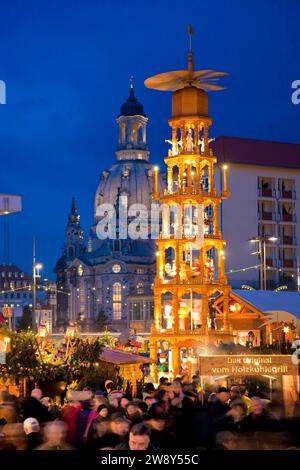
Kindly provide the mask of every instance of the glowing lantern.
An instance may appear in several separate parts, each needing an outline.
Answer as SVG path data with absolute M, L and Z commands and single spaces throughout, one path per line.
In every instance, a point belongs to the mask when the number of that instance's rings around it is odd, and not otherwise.
M 241 305 L 237 302 L 234 302 L 230 303 L 229 309 L 231 312 L 238 313 L 241 309 Z
M 38 327 L 38 331 L 37 335 L 42 338 L 46 337 L 47 331 L 46 325 L 42 324 Z
M 283 328 L 283 332 L 286 334 L 289 333 L 289 326 L 287 325 L 286 324 Z
M 70 339 L 73 339 L 75 336 L 75 331 L 76 329 L 74 324 L 71 324 L 67 327 L 66 331 L 65 336 Z

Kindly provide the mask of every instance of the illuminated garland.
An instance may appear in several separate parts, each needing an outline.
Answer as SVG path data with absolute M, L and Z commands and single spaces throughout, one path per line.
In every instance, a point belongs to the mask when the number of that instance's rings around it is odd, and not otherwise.
M 248 267 L 235 270 L 232 270 L 232 269 L 225 273 L 228 274 L 239 272 L 244 272 L 251 269 L 256 269 L 262 266 L 261 264 L 257 265 L 251 266 Z
M 106 339 L 98 338 L 94 340 L 87 339 L 75 338 L 73 342 L 73 348 L 71 354 L 66 355 L 66 347 L 64 343 L 58 349 L 53 342 L 45 338 L 41 339 L 31 331 L 23 331 L 19 333 L 14 333 L 5 326 L 0 328 L 0 333 L 11 338 L 11 342 L 10 351 L 6 353 L 6 364 L 0 366 L 0 375 L 3 380 L 14 379 L 26 379 L 30 381 L 42 381 L 63 380 L 70 383 L 74 380 L 78 380 L 99 374 L 99 357 L 105 344 Z

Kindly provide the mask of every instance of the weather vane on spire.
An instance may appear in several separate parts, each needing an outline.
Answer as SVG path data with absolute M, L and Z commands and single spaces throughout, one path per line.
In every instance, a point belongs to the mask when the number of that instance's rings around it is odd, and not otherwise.
M 189 41 L 189 52 L 192 52 L 192 36 L 193 32 L 192 25 L 188 25 L 188 29 Z
M 192 47 L 192 25 L 188 25 L 189 44 L 188 61 L 188 71 L 192 73 L 194 70 L 193 58 Z

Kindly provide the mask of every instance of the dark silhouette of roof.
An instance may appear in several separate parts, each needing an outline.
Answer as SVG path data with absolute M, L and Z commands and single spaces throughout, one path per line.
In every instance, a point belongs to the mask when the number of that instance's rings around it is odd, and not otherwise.
M 236 163 L 254 165 L 268 166 L 288 168 L 300 169 L 300 144 L 296 144 L 280 142 L 268 141 L 245 138 L 232 137 L 226 136 L 222 136 L 215 139 L 211 144 L 219 163 Z

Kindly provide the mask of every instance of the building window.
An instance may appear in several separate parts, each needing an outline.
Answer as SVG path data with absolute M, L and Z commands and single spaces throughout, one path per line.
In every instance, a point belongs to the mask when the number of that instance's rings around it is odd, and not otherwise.
M 138 273 L 136 274 L 144 274 L 145 272 L 145 268 L 137 268 L 136 272 Z
M 121 270 L 121 266 L 117 264 L 115 264 L 114 266 L 113 264 L 112 271 L 115 273 L 119 273 Z
M 142 282 L 139 282 L 137 285 L 137 294 L 144 294 L 144 286 Z
M 121 305 L 122 297 L 122 287 L 120 283 L 117 282 L 113 284 L 113 319 L 116 320 L 121 320 L 122 316 L 122 303 Z
M 148 320 L 153 320 L 154 318 L 154 304 L 155 303 L 151 302 L 149 304 L 149 309 L 147 317 Z
M 139 321 L 143 320 L 143 311 L 142 307 L 140 303 L 133 303 L 131 307 L 131 320 L 134 321 Z
M 122 287 L 120 283 L 114 283 L 113 286 L 113 301 L 121 301 L 122 299 L 122 292 L 121 287 Z
M 121 320 L 122 316 L 122 312 L 121 303 L 119 302 L 114 302 L 113 305 L 113 319 L 116 320 Z

